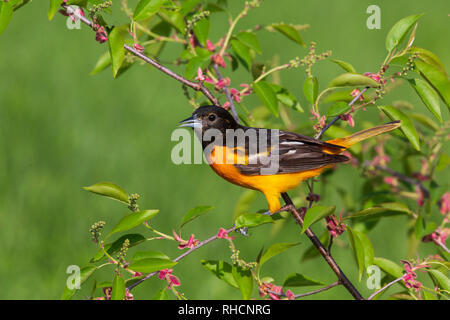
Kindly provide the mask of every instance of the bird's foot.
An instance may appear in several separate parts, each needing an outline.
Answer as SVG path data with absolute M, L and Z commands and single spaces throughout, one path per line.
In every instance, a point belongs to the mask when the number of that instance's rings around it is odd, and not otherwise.
M 248 231 L 248 227 L 241 227 L 243 228 L 239 228 L 234 231 L 238 233 L 239 233 L 244 236 L 247 237 L 249 236 Z

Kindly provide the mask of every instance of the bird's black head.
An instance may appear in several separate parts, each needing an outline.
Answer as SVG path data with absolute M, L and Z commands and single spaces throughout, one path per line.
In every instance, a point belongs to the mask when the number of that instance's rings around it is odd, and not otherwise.
M 223 108 L 210 105 L 212 106 L 203 106 L 198 108 L 193 112 L 192 116 L 180 122 L 181 126 L 197 128 L 201 128 L 203 133 L 207 130 L 212 128 L 217 129 L 224 133 L 228 129 L 235 129 L 239 127 L 239 126 L 230 113 Z

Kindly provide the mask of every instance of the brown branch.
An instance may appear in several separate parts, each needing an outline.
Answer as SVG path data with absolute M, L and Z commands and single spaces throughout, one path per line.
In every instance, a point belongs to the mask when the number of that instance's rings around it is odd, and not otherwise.
M 197 91 L 201 92 L 216 106 L 221 106 L 217 99 L 201 82 L 197 82 L 191 81 L 181 76 L 169 69 L 163 66 L 156 61 L 147 56 L 135 49 L 125 44 L 124 49 L 146 62 L 150 64 L 159 70 L 166 74 L 185 85 Z M 82 16 L 76 11 L 74 11 L 71 7 L 66 5 L 62 5 L 62 8 L 70 15 L 74 17 L 90 27 L 94 30 L 94 23 L 86 17 Z
M 348 279 L 331 255 L 324 246 L 311 229 L 307 227 L 305 233 L 322 256 L 326 261 L 333 271 L 337 276 L 339 281 L 350 293 L 355 299 L 360 300 L 364 299 L 358 291 Z M 288 210 L 301 227 L 303 226 L 303 219 L 287 193 L 282 193 L 283 199 L 288 207 Z
M 379 165 L 372 166 L 376 169 L 386 172 L 392 175 L 405 182 L 416 186 L 419 187 L 423 194 L 426 198 L 429 198 L 430 196 L 429 190 L 423 186 L 423 184 L 419 181 L 412 178 L 387 167 Z M 370 167 L 371 165 L 366 163 L 365 167 Z
M 340 119 L 340 115 L 339 115 L 334 118 L 317 134 L 315 138 L 318 139 L 320 139 L 325 132 Z M 348 106 L 352 106 L 369 88 L 370 87 L 365 87 L 358 95 L 354 97 L 354 98 L 348 105 Z
M 172 261 L 177 262 L 193 252 L 198 249 L 218 238 L 218 234 L 215 235 L 199 243 L 195 246 L 191 248 L 174 259 Z M 127 290 L 131 290 L 132 289 L 141 283 L 147 280 L 152 277 L 158 273 L 158 270 L 147 275 L 143 278 L 134 283 L 128 287 L 127 286 Z M 232 227 L 232 228 L 226 230 L 226 234 L 232 232 L 235 228 L 236 227 Z
M 340 281 L 337 281 L 325 287 L 305 293 L 301 294 L 294 295 L 295 299 L 303 297 L 308 296 L 322 292 L 330 289 L 341 284 Z
M 230 108 L 232 112 L 232 114 L 236 122 L 239 123 L 239 118 L 236 111 L 233 99 L 230 93 L 228 86 L 225 86 L 224 88 L 224 92 L 226 96 L 228 101 L 230 104 Z M 217 64 L 213 64 L 213 68 L 218 77 L 219 80 L 223 80 L 223 76 L 222 76 L 218 67 Z

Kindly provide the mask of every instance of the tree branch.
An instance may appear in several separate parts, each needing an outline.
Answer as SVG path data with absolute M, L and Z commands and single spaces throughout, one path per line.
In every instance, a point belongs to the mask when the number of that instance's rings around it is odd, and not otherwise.
M 400 173 L 390 168 L 384 166 L 378 165 L 377 165 L 372 166 L 376 169 L 386 172 L 392 175 L 405 182 L 416 186 L 419 187 L 425 197 L 428 198 L 430 197 L 430 194 L 427 188 L 425 188 L 421 182 L 410 177 Z M 367 167 L 371 166 L 368 164 L 366 164 L 366 168 Z
M 224 92 L 226 96 L 228 101 L 230 104 L 230 108 L 232 112 L 232 114 L 236 122 L 239 123 L 239 118 L 235 108 L 234 102 L 229 90 L 228 86 L 225 86 L 224 88 Z M 213 68 L 218 77 L 219 80 L 222 80 L 223 78 L 217 65 L 218 64 L 213 64 Z
M 360 300 L 364 299 L 358 291 L 353 285 L 343 272 L 330 254 L 321 242 L 310 228 L 309 228 L 304 232 L 322 256 L 326 261 L 338 278 L 340 283 L 346 288 L 355 299 Z M 290 211 L 295 220 L 299 223 L 300 227 L 304 226 L 303 225 L 303 219 L 298 211 L 287 193 L 282 193 L 282 197 L 286 204 L 289 208 L 286 210 Z
M 295 299 L 303 297 L 308 296 L 322 292 L 330 289 L 341 284 L 340 281 L 337 281 L 325 287 L 305 293 L 301 294 L 294 295 Z
M 340 119 L 340 117 L 339 115 L 334 118 L 317 134 L 315 138 L 318 139 L 320 139 L 325 132 Z M 352 106 L 369 88 L 370 87 L 365 87 L 358 95 L 354 97 L 354 98 L 348 105 L 348 106 Z
M 218 238 L 218 234 L 215 234 L 215 235 L 199 243 L 195 246 L 186 251 L 174 259 L 172 261 L 177 262 L 182 259 L 196 250 L 213 241 Z M 152 277 L 158 273 L 158 270 L 147 275 L 143 278 L 134 283 L 128 287 L 126 288 L 129 290 L 133 289 L 133 288 Z M 227 229 L 226 232 L 227 234 L 231 232 L 236 228 L 234 227 Z
M 216 106 L 221 106 L 217 99 L 201 82 L 197 82 L 191 81 L 181 76 L 169 69 L 163 66 L 154 60 L 133 48 L 125 44 L 124 48 L 131 53 L 146 62 L 150 64 L 159 70 L 166 74 L 185 85 L 197 91 L 201 92 Z M 90 27 L 94 30 L 94 25 L 92 21 L 85 17 L 80 15 L 77 11 L 73 10 L 70 6 L 62 5 L 62 8 L 70 15 L 74 17 Z

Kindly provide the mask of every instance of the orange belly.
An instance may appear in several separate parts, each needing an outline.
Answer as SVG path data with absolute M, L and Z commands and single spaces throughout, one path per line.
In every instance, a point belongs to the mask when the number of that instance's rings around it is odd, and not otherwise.
M 217 152 L 218 148 L 226 148 L 224 147 L 215 147 L 208 158 L 211 167 L 221 177 L 234 184 L 247 188 L 261 191 L 265 196 L 268 202 L 270 212 L 277 212 L 281 207 L 279 199 L 281 193 L 288 191 L 297 187 L 301 181 L 317 176 L 325 169 L 329 166 L 301 172 L 294 173 L 267 175 L 244 175 L 232 164 L 228 164 L 225 157 L 236 156 L 231 154 L 226 155 L 225 149 L 221 152 Z

